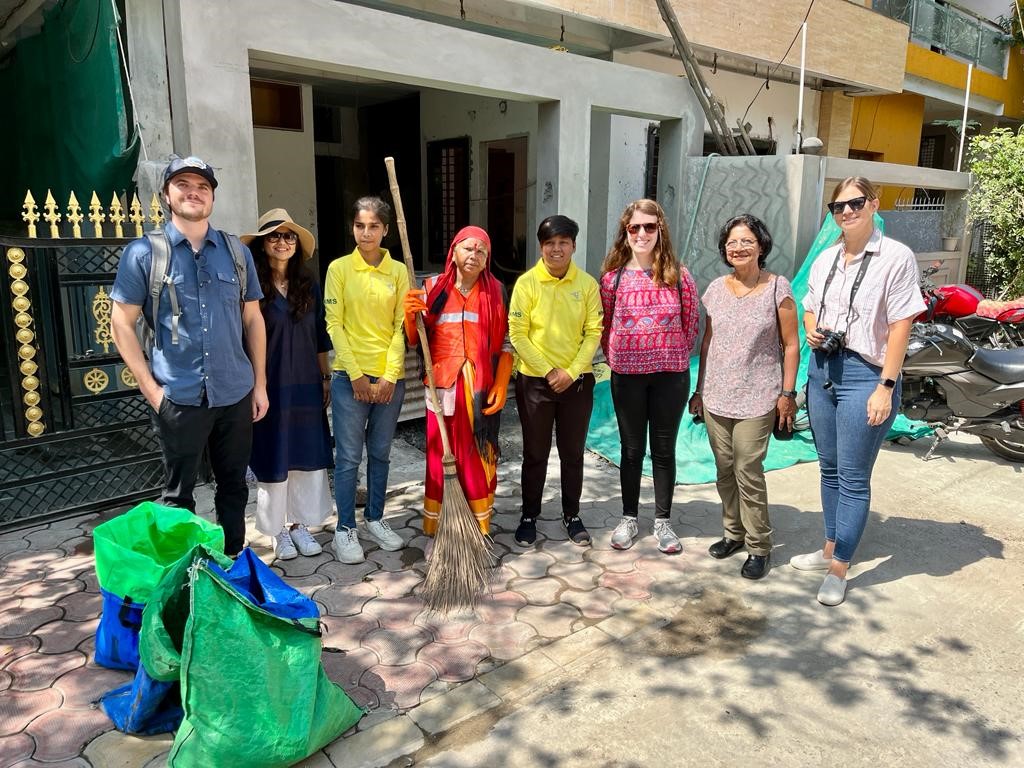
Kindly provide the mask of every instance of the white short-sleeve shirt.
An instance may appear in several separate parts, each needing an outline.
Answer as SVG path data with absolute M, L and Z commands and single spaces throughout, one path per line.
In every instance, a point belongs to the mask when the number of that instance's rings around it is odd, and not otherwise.
M 841 255 L 842 244 L 838 243 L 822 252 L 811 267 L 807 292 L 802 303 L 803 309 L 815 315 L 817 327 L 846 332 L 845 346 L 879 367 L 883 365 L 890 324 L 919 314 L 927 309 L 919 286 L 919 269 L 913 253 L 907 246 L 882 234 L 880 230 L 875 229 L 863 252 L 856 254 L 848 265 Z M 850 292 L 867 252 L 874 252 L 853 302 L 853 308 L 850 312 Z M 825 298 L 823 313 L 818 317 L 826 278 L 839 255 L 836 272 Z

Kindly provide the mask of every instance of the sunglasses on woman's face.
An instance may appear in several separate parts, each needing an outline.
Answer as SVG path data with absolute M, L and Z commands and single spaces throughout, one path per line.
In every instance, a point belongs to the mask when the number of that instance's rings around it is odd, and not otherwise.
M 288 244 L 294 244 L 297 240 L 297 235 L 293 232 L 287 231 L 285 232 L 272 232 L 266 235 L 266 239 L 270 242 L 277 242 L 278 240 L 282 240 Z
M 633 224 L 626 226 L 626 231 L 631 235 L 637 235 L 642 228 L 647 234 L 653 234 L 660 228 L 657 222 L 651 222 L 653 223 Z
M 867 201 L 867 196 L 861 196 L 852 199 L 840 201 L 830 202 L 827 206 L 831 214 L 835 215 L 843 212 L 848 205 L 851 211 L 856 212 L 863 209 Z

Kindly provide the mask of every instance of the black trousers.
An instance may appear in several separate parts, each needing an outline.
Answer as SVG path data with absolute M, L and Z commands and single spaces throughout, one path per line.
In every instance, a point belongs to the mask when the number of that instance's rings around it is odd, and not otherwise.
M 560 461 L 562 515 L 566 519 L 578 516 L 583 480 L 583 459 L 586 437 L 593 405 L 594 375 L 585 374 L 562 393 L 555 393 L 544 378 L 518 374 L 515 387 L 518 411 L 523 434 L 523 461 L 521 479 L 524 518 L 537 518 L 540 514 L 553 428 Z
M 245 545 L 245 509 L 248 499 L 248 489 L 245 477 L 252 446 L 252 412 L 251 393 L 234 405 L 216 407 L 179 405 L 164 397 L 158 413 L 153 413 L 153 422 L 161 440 L 166 479 L 161 504 L 195 511 L 194 488 L 204 448 L 208 448 L 208 455 L 216 483 L 215 502 L 216 519 L 225 532 L 225 553 L 234 557 Z
M 649 436 L 655 493 L 656 518 L 670 517 L 676 474 L 675 449 L 678 432 L 689 394 L 689 372 L 662 372 L 647 374 L 618 374 L 613 371 L 611 375 L 611 389 L 621 441 L 620 481 L 624 515 L 637 517 L 642 470 Z

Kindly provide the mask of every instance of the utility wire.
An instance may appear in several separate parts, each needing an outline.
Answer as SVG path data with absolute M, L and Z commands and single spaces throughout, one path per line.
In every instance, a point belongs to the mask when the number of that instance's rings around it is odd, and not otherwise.
M 740 121 L 741 123 L 745 123 L 750 109 L 762 91 L 766 86 L 771 75 L 778 71 L 792 49 L 797 39 L 799 38 L 803 24 L 806 23 L 814 4 L 815 0 L 810 0 L 806 13 L 797 30 L 791 42 L 779 62 L 772 68 L 748 105 Z

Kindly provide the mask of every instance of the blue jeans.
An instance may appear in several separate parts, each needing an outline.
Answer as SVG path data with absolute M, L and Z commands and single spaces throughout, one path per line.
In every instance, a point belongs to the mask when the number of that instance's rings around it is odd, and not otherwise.
M 835 542 L 833 558 L 846 564 L 851 561 L 866 526 L 871 498 L 870 481 L 872 470 L 880 448 L 897 414 L 900 401 L 901 379 L 893 390 L 891 415 L 884 423 L 873 427 L 867 424 L 867 400 L 879 383 L 881 368 L 866 361 L 855 352 L 841 350 L 828 357 L 815 350 L 808 364 L 808 413 L 820 464 L 820 487 L 826 540 Z
M 397 381 L 391 402 L 386 404 L 374 404 L 357 401 L 354 397 L 351 381 L 346 373 L 334 371 L 331 388 L 332 422 L 336 453 L 334 477 L 339 526 L 355 528 L 355 497 L 358 471 L 365 443 L 367 451 L 367 482 L 368 496 L 363 518 L 368 521 L 380 520 L 383 515 L 390 461 L 390 450 L 404 396 L 404 380 Z M 372 383 L 377 381 L 377 377 L 368 377 Z

